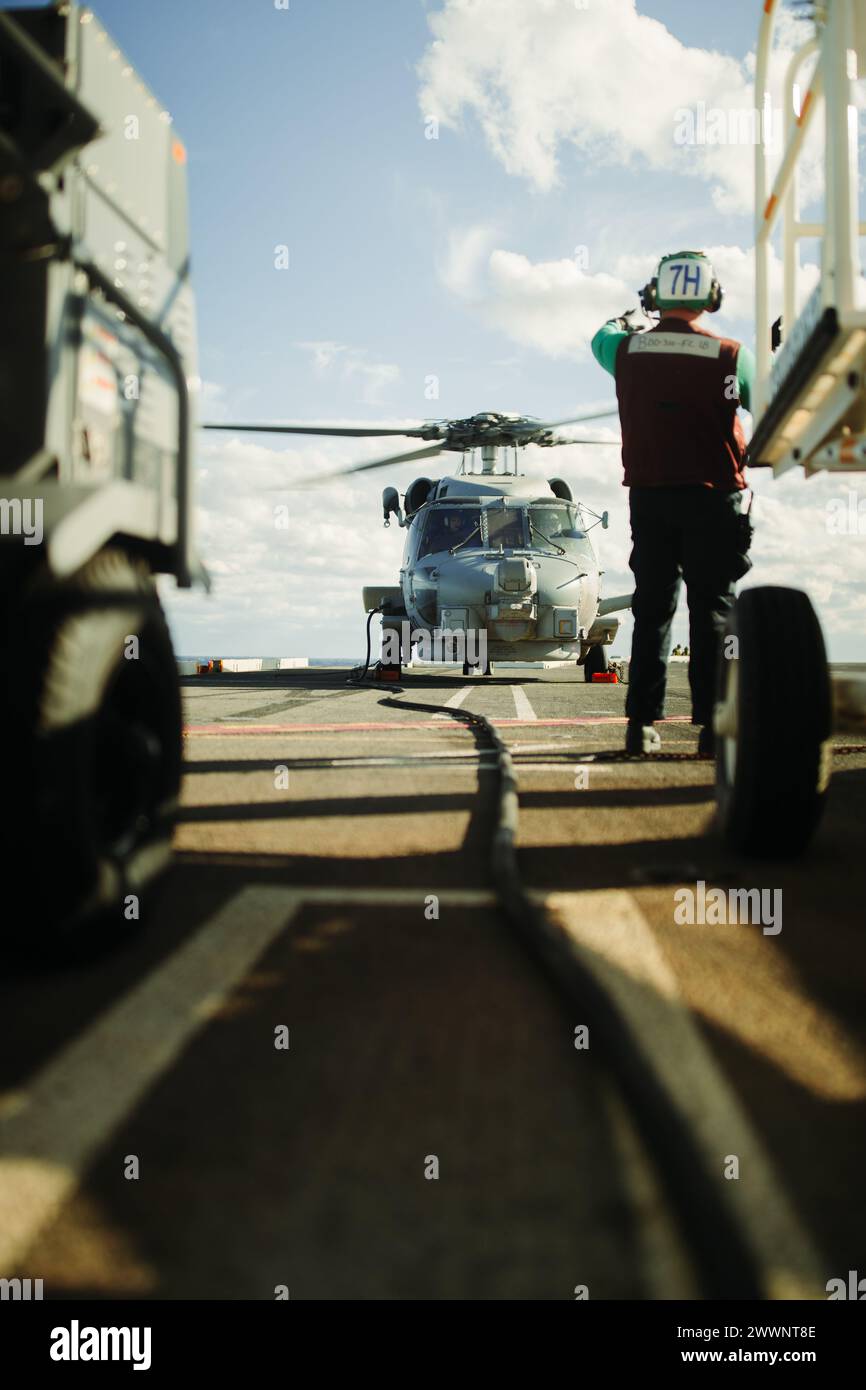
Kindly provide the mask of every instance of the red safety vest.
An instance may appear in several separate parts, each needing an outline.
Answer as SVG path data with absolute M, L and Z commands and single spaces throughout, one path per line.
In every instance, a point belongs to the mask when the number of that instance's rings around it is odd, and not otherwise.
M 721 338 L 680 318 L 664 318 L 649 332 L 630 335 L 619 344 L 616 359 L 616 385 L 622 430 L 624 486 L 662 486 L 700 484 L 733 491 L 746 487 L 743 470 L 746 443 L 738 413 L 737 356 L 740 345 L 736 340 Z

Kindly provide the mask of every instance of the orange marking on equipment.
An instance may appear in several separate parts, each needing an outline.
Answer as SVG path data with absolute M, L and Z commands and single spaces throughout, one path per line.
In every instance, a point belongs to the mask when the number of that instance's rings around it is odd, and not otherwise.
M 772 194 L 767 203 L 764 214 L 764 220 L 768 219 L 773 211 L 778 201 L 777 196 Z
M 803 121 L 813 98 L 813 92 L 811 88 L 807 91 L 799 114 L 797 117 L 797 124 L 800 125 Z
M 172 144 L 171 151 L 173 159 L 180 165 L 185 165 L 187 161 L 187 153 L 184 145 L 180 140 L 175 139 Z

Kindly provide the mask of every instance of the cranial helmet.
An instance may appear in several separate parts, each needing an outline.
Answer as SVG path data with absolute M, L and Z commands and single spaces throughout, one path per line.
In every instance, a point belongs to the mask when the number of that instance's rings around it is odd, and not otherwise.
M 683 251 L 663 257 L 653 278 L 640 292 L 640 301 L 645 312 L 683 307 L 716 312 L 721 307 L 723 292 L 712 265 L 703 252 Z

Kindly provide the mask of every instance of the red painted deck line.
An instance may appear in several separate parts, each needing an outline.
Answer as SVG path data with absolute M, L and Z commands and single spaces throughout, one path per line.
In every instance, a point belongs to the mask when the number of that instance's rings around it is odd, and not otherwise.
M 428 721 L 386 721 L 363 723 L 288 724 L 282 725 L 248 724 L 215 724 L 189 725 L 184 729 L 187 736 L 254 736 L 296 733 L 337 732 L 365 732 L 430 729 L 435 730 L 462 728 L 468 731 L 470 726 L 457 719 L 432 719 Z M 588 716 L 571 718 L 526 720 L 522 719 L 493 719 L 493 723 L 498 727 L 586 726 L 627 723 L 626 716 Z M 689 716 L 670 716 L 664 723 L 690 722 Z

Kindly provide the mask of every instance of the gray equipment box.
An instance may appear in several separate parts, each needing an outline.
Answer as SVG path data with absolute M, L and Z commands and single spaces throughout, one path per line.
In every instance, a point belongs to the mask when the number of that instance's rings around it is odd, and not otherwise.
M 44 511 L 44 545 L 38 547 L 51 575 L 62 581 L 111 541 L 142 557 L 152 572 L 172 573 L 183 587 L 202 575 L 191 539 L 191 391 L 195 389 L 196 334 L 188 247 L 186 153 L 165 111 L 90 10 L 68 3 L 35 10 L 9 9 L 0 13 L 0 484 L 5 500 L 0 550 L 27 560 L 15 533 L 16 510 L 37 494 Z
M 195 325 L 189 270 L 185 150 L 164 110 L 90 10 L 62 2 L 46 8 L 0 10 L 0 719 L 5 793 L 15 812 L 0 839 L 0 868 L 26 883 L 29 908 L 7 930 L 44 955 L 85 956 L 123 940 L 152 909 L 152 884 L 169 861 L 183 768 L 183 713 L 176 661 L 155 578 L 169 573 L 184 587 L 201 574 L 191 539 L 192 393 L 195 381 Z

